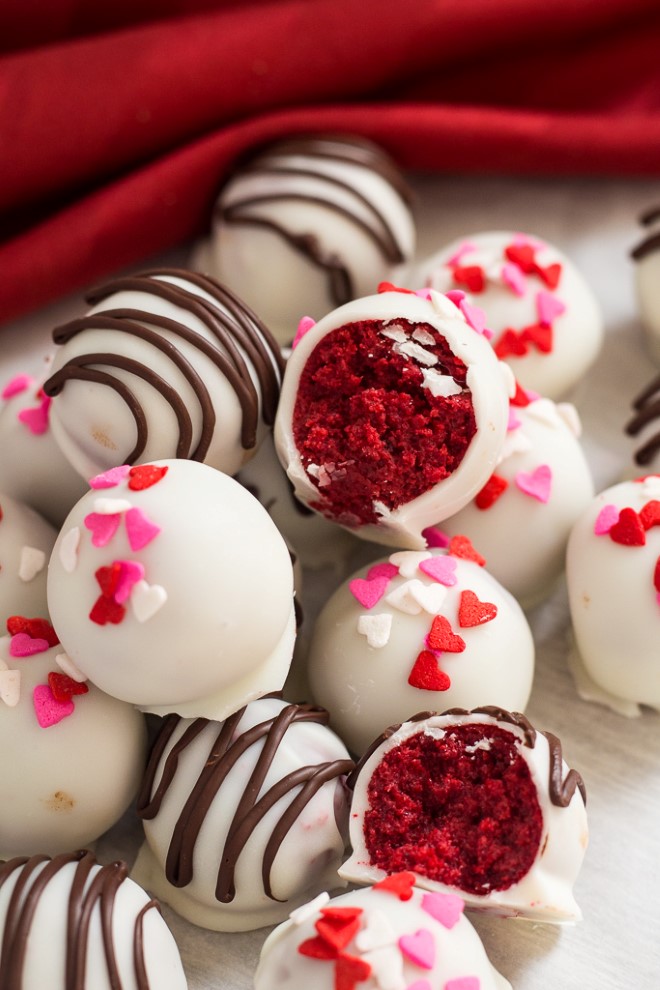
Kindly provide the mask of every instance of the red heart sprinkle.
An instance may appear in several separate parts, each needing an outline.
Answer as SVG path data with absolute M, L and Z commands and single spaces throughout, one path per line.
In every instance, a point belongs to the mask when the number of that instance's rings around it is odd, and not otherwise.
M 329 960 L 337 958 L 338 952 L 334 947 L 319 936 L 306 940 L 299 945 L 297 951 L 302 955 L 322 960 Z
M 383 281 L 378 284 L 377 290 L 378 294 L 392 291 L 407 294 L 415 294 L 414 290 L 397 286 L 390 282 L 386 281 Z
M 502 360 L 510 356 L 525 356 L 529 349 L 528 344 L 523 335 L 511 328 L 507 328 L 503 332 L 494 345 L 494 350 L 498 358 Z
M 479 266 L 458 266 L 453 269 L 452 275 L 455 283 L 465 285 L 472 293 L 479 293 L 484 290 L 486 283 L 485 275 L 483 269 Z
M 503 477 L 493 474 L 479 492 L 475 498 L 475 503 L 478 509 L 482 510 L 486 510 L 492 506 L 501 496 L 510 483 Z
M 52 671 L 48 675 L 48 684 L 55 699 L 59 702 L 66 702 L 71 700 L 72 696 L 88 693 L 89 689 L 87 684 L 83 682 L 78 682 L 64 673 Z
M 660 594 L 660 556 L 656 562 L 654 574 L 654 586 L 656 591 Z
M 525 274 L 532 274 L 537 272 L 537 264 L 535 260 L 535 250 L 530 244 L 511 244 L 506 247 L 504 252 L 507 259 L 518 266 Z
M 408 678 L 408 683 L 417 689 L 433 691 L 446 691 L 452 685 L 449 676 L 438 667 L 438 662 L 435 654 L 428 650 L 423 650 L 418 655 Z
M 372 968 L 370 964 L 363 959 L 346 954 L 342 954 L 337 958 L 335 974 L 334 990 L 353 990 L 358 982 L 362 982 L 367 980 L 371 974 Z
M 656 500 L 651 500 L 644 505 L 640 511 L 639 515 L 640 521 L 645 530 L 651 529 L 654 525 L 660 525 L 660 501 Z
M 339 951 L 347 946 L 360 929 L 360 923 L 359 916 L 363 913 L 361 908 L 333 908 L 331 909 L 323 909 L 320 913 L 324 916 L 316 922 L 315 927 L 320 937 Z
M 412 896 L 415 882 L 415 874 L 409 871 L 404 871 L 387 876 L 373 885 L 374 889 L 378 889 L 395 894 L 400 900 L 405 901 L 409 900 Z
M 128 488 L 134 491 L 138 491 L 146 489 L 154 485 L 160 481 L 168 471 L 168 466 L 159 466 L 151 464 L 132 466 L 129 472 Z
M 527 407 L 532 401 L 525 389 L 523 389 L 519 382 L 515 381 L 516 389 L 514 396 L 510 399 L 510 404 L 517 407 Z
M 624 507 L 620 512 L 618 521 L 610 528 L 609 533 L 610 538 L 615 542 L 627 546 L 641 546 L 645 545 L 646 540 L 644 528 L 639 516 L 635 510 L 629 507 Z
M 535 270 L 538 275 L 545 284 L 552 290 L 556 289 L 560 280 L 562 272 L 562 267 L 560 263 L 554 263 L 544 268 L 544 267 L 537 265 Z
M 45 639 L 50 647 L 57 645 L 60 641 L 51 624 L 46 620 L 42 618 L 28 618 L 23 616 L 16 615 L 8 617 L 6 625 L 8 633 L 12 635 L 22 632 L 36 639 Z
M 448 553 L 453 556 L 475 562 L 480 566 L 484 566 L 486 562 L 485 558 L 476 551 L 468 537 L 462 534 L 458 534 L 449 541 Z
M 534 324 L 524 328 L 521 332 L 521 336 L 523 340 L 535 346 L 541 353 L 550 353 L 553 348 L 553 331 L 551 326 L 544 326 L 540 324 Z
M 89 614 L 89 618 L 94 622 L 100 625 L 104 625 L 108 623 L 115 624 L 120 624 L 126 614 L 126 607 L 118 603 L 111 597 L 101 595 L 96 601 Z
M 470 590 L 466 590 L 461 593 L 458 615 L 459 626 L 463 628 L 468 628 L 477 626 L 488 622 L 494 619 L 497 615 L 498 610 L 495 604 L 479 600 L 476 594 Z
M 102 596 L 108 598 L 112 599 L 116 591 L 121 574 L 121 567 L 119 562 L 113 562 L 113 565 L 100 567 L 95 573 L 96 579 L 101 589 Z
M 464 651 L 466 646 L 465 642 L 459 635 L 454 634 L 448 619 L 442 615 L 438 615 L 434 617 L 432 625 L 426 641 L 429 648 L 436 651 L 444 652 L 459 653 Z

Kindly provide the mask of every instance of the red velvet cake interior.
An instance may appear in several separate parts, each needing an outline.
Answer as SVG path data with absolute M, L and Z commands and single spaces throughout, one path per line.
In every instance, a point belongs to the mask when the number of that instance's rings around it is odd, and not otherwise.
M 374 320 L 348 324 L 328 333 L 315 347 L 300 376 L 293 417 L 293 436 L 305 469 L 314 464 L 310 477 L 324 497 L 313 507 L 348 526 L 377 523 L 379 518 L 373 503 L 381 503 L 391 511 L 421 495 L 452 474 L 460 464 L 477 427 L 470 392 L 466 385 L 467 368 L 433 326 L 403 320 L 381 321 Z M 404 331 L 408 339 L 421 340 L 434 374 L 451 376 L 462 392 L 452 395 L 435 395 L 424 384 L 424 363 L 398 351 L 396 342 L 382 332 L 398 329 Z
M 365 840 L 372 863 L 389 873 L 408 870 L 476 895 L 486 895 L 492 890 L 505 890 L 523 878 L 531 867 L 538 852 L 543 823 L 535 786 L 526 761 L 520 756 L 514 735 L 496 726 L 477 724 L 456 725 L 440 737 L 418 733 L 387 752 L 371 778 L 368 789 L 369 806 L 364 819 Z

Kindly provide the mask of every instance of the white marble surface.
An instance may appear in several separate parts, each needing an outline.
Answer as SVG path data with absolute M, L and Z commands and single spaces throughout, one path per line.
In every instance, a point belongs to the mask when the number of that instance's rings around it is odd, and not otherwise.
M 549 729 L 561 737 L 568 762 L 582 771 L 588 788 L 591 843 L 575 892 L 585 919 L 575 927 L 561 928 L 472 916 L 493 961 L 518 990 L 656 990 L 660 984 L 660 716 L 646 709 L 640 718 L 629 720 L 578 699 L 566 666 L 566 646 L 569 623 L 565 591 L 561 586 L 552 599 L 530 615 L 537 646 L 537 673 L 528 715 L 539 728 Z M 605 314 L 606 338 L 600 359 L 572 397 L 584 423 L 584 443 L 598 489 L 604 488 L 630 467 L 632 446 L 621 430 L 630 413 L 630 402 L 653 375 L 636 314 L 629 249 L 641 238 L 636 219 L 643 208 L 660 201 L 660 181 L 494 179 L 416 177 L 421 257 L 461 234 L 503 227 L 527 231 L 551 240 L 571 256 L 596 291 Z M 236 935 L 211 934 L 197 929 L 166 912 L 180 946 L 191 990 L 248 990 L 252 976 L 265 931 Z M 58 322 L 82 311 L 80 300 L 71 298 L 0 330 L 0 383 L 19 371 L 38 371 L 49 348 L 49 329 Z M 131 815 L 99 843 L 99 856 L 134 855 L 141 830 Z M 309 576 L 305 612 L 308 617 L 337 579 L 327 571 Z M 167 260 L 182 261 L 182 253 Z

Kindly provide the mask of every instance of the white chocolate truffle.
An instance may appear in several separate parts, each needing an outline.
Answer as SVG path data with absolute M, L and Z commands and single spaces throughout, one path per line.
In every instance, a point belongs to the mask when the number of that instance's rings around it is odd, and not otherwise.
M 264 325 L 234 294 L 207 277 L 176 269 L 164 269 L 118 279 L 89 293 L 86 300 L 94 305 L 87 315 L 55 329 L 53 337 L 58 344 L 51 375 L 44 384 L 45 393 L 54 398 L 50 412 L 53 432 L 65 456 L 84 478 L 124 463 L 140 463 L 159 458 L 191 458 L 233 475 L 253 453 L 274 420 L 283 363 L 279 348 Z
M 207 260 L 210 272 L 230 287 L 260 314 L 282 345 L 291 342 L 302 313 L 317 319 L 332 308 L 375 291 L 380 281 L 390 279 L 399 266 L 412 258 L 415 246 L 415 226 L 410 210 L 410 193 L 394 162 L 377 146 L 357 137 L 301 136 L 272 145 L 236 171 L 224 187 L 217 202 Z
M 599 353 L 603 335 L 601 311 L 593 292 L 571 260 L 555 247 L 534 236 L 507 231 L 489 231 L 460 238 L 421 263 L 416 280 L 419 285 L 428 285 L 441 291 L 458 290 L 467 292 L 469 299 L 485 311 L 487 327 L 493 334 L 492 343 L 498 356 L 509 364 L 518 380 L 527 388 L 553 399 L 561 397 L 580 381 Z
M 478 934 L 463 913 L 463 902 L 459 897 L 425 892 L 411 885 L 411 875 L 404 873 L 390 877 L 386 883 L 340 895 L 328 901 L 321 898 L 292 913 L 291 918 L 273 931 L 264 943 L 255 977 L 255 990 L 335 990 L 339 987 L 357 986 L 362 990 L 496 990 L 511 990 L 510 984 L 490 963 Z
M 579 693 L 587 699 L 601 701 L 620 713 L 632 716 L 640 713 L 639 705 L 646 705 L 660 710 L 660 666 L 658 659 L 660 624 L 660 475 L 650 475 L 643 479 L 620 483 L 598 494 L 573 527 L 568 543 L 566 568 L 570 609 L 575 645 L 571 659 Z
M 159 714 L 174 710 L 183 715 L 223 718 L 252 699 L 282 687 L 291 661 L 295 636 L 292 564 L 287 546 L 263 507 L 236 481 L 206 465 L 187 460 L 163 460 L 152 464 L 117 467 L 91 480 L 92 490 L 81 499 L 66 519 L 51 556 L 48 579 L 49 612 L 66 651 L 79 669 L 107 693 Z
M 73 668 L 49 623 L 42 619 L 15 617 L 9 623 L 11 635 L 0 638 L 0 750 L 9 756 L 3 761 L 0 813 L 0 856 L 7 857 L 30 854 L 35 848 L 51 855 L 91 844 L 120 819 L 137 792 L 146 758 L 146 733 L 144 716 L 129 705 L 103 693 Z
M 328 714 L 324 710 L 268 697 L 253 702 L 222 723 L 167 717 L 157 737 L 138 801 L 138 815 L 142 817 L 147 841 L 140 852 L 134 874 L 140 883 L 194 924 L 217 931 L 251 930 L 283 920 L 292 909 L 328 886 L 343 886 L 336 873 L 344 855 L 348 818 L 344 778 L 355 767 L 344 746 L 327 726 Z
M 501 915 L 554 923 L 575 922 L 582 916 L 571 891 L 582 864 L 588 840 L 584 785 L 580 776 L 563 762 L 560 742 L 554 735 L 537 732 L 524 716 L 489 707 L 466 713 L 455 709 L 440 715 L 423 714 L 382 734 L 359 767 L 351 806 L 350 835 L 353 854 L 339 872 L 347 880 L 371 884 L 402 870 L 412 871 L 418 886 L 438 892 L 460 894 L 468 906 Z
M 450 544 L 448 553 L 438 548 L 422 552 L 399 552 L 363 570 L 340 586 L 324 607 L 316 621 L 308 657 L 309 680 L 313 698 L 331 712 L 331 724 L 353 752 L 360 754 L 384 728 L 421 710 L 439 711 L 451 707 L 471 708 L 486 701 L 511 710 L 524 710 L 530 695 L 534 666 L 534 645 L 529 625 L 518 603 L 481 565 L 462 556 L 472 551 L 469 541 L 458 535 Z
M 300 501 L 367 540 L 413 549 L 424 548 L 422 529 L 458 511 L 476 494 L 492 473 L 504 443 L 512 378 L 508 368 L 498 361 L 469 309 L 467 315 L 447 297 L 428 289 L 421 296 L 403 291 L 389 291 L 354 301 L 330 313 L 300 337 L 287 363 L 275 428 L 276 449 Z
M 42 389 L 31 376 L 20 374 L 8 381 L 0 395 L 4 401 L 0 407 L 0 490 L 31 507 L 52 524 L 58 528 L 74 504 L 86 490 L 86 484 L 65 457 L 54 438 L 50 423 L 50 407 L 52 400 L 43 394 Z
M 466 533 L 486 559 L 489 572 L 509 590 L 524 608 L 531 608 L 551 592 L 564 567 L 566 543 L 572 526 L 594 497 L 594 486 L 587 460 L 579 442 L 580 420 L 573 405 L 555 403 L 547 399 L 533 399 L 525 405 L 512 403 L 508 433 L 501 459 L 486 485 L 464 509 L 442 523 L 442 530 L 450 535 Z
M 0 629 L 2 629 L 8 617 L 15 614 L 34 616 L 47 614 L 46 597 L 47 567 L 48 559 L 57 536 L 56 530 L 31 508 L 0 492 Z
M 660 363 L 660 208 L 656 206 L 645 211 L 639 220 L 645 229 L 644 239 L 632 250 L 632 257 L 635 264 L 635 286 L 641 321 L 645 331 L 649 353 L 656 364 Z
M 41 855 L 11 860 L 0 867 L 0 985 L 25 990 L 69 990 L 80 987 L 86 990 L 105 990 L 112 985 L 127 990 L 186 990 L 187 984 L 177 946 L 155 902 L 127 876 L 128 870 L 123 862 L 99 865 L 90 852 L 83 851 L 59 855 L 51 860 Z

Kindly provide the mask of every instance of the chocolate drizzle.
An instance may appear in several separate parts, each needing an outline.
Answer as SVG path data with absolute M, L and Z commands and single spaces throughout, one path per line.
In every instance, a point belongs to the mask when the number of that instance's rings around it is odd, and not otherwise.
M 270 872 L 281 843 L 308 802 L 327 781 L 336 780 L 355 768 L 352 760 L 340 760 L 304 766 L 284 776 L 262 794 L 262 787 L 290 725 L 302 721 L 310 721 L 327 726 L 329 715 L 324 709 L 304 704 L 289 704 L 276 715 L 239 734 L 238 729 L 245 707 L 219 724 L 206 760 L 175 825 L 166 858 L 165 873 L 168 881 L 175 887 L 185 887 L 193 880 L 193 857 L 195 845 L 206 816 L 228 775 L 241 756 L 253 746 L 261 743 L 261 750 L 231 819 L 224 846 L 220 851 L 215 896 L 220 903 L 230 903 L 235 897 L 234 875 L 237 862 L 254 829 L 275 804 L 288 794 L 293 797 L 275 825 L 263 851 L 261 869 L 263 888 L 269 899 L 278 900 L 271 891 Z M 147 821 L 157 816 L 165 796 L 174 779 L 180 757 L 210 722 L 202 718 L 195 719 L 185 730 L 166 756 L 158 779 L 158 767 L 182 718 L 172 713 L 166 717 L 154 744 L 137 802 L 137 814 Z
M 631 255 L 634 260 L 639 261 L 660 248 L 660 229 L 652 232 L 631 251 Z M 660 206 L 655 206 L 646 210 L 640 217 L 640 222 L 643 226 L 650 227 L 660 221 Z
M 347 261 L 336 253 L 325 250 L 320 239 L 314 231 L 294 232 L 284 223 L 262 214 L 261 209 L 279 203 L 298 202 L 314 204 L 347 218 L 353 226 L 362 230 L 377 247 L 384 259 L 391 264 L 402 262 L 405 258 L 396 233 L 388 219 L 375 203 L 350 184 L 323 169 L 323 162 L 334 162 L 367 169 L 389 182 L 405 203 L 410 203 L 409 190 L 394 162 L 376 146 L 354 137 L 317 136 L 285 140 L 269 147 L 248 163 L 231 178 L 259 176 L 272 180 L 272 187 L 269 193 L 257 196 L 244 195 L 225 205 L 222 195 L 216 208 L 217 215 L 229 225 L 256 226 L 271 230 L 314 265 L 326 273 L 331 298 L 337 306 L 350 301 L 357 292 Z M 315 192 L 306 193 L 297 185 L 296 189 L 286 190 L 286 179 L 311 180 L 315 185 Z M 306 166 L 281 161 L 287 156 L 299 156 L 308 159 L 310 164 Z M 353 203 L 352 208 L 339 201 L 347 198 Z
M 217 414 L 206 384 L 172 337 L 192 345 L 212 362 L 234 390 L 242 410 L 241 444 L 245 450 L 255 447 L 259 415 L 271 427 L 275 418 L 284 363 L 277 343 L 255 314 L 230 291 L 206 276 L 181 270 L 164 268 L 117 279 L 90 292 L 86 298 L 91 305 L 96 305 L 116 293 L 125 291 L 146 294 L 168 302 L 201 321 L 210 333 L 212 340 L 207 340 L 185 323 L 144 310 L 127 308 L 109 309 L 77 319 L 55 329 L 53 336 L 55 343 L 62 345 L 86 330 L 105 330 L 143 340 L 168 358 L 191 386 L 198 400 L 202 419 L 201 432 L 197 445 L 192 449 L 193 422 L 181 395 L 149 366 L 120 353 L 91 353 L 71 358 L 44 383 L 43 390 L 49 396 L 58 396 L 69 380 L 91 381 L 112 388 L 126 402 L 135 422 L 138 439 L 125 461 L 133 464 L 144 451 L 148 438 L 148 421 L 144 410 L 126 383 L 105 369 L 116 368 L 140 378 L 160 393 L 174 411 L 179 429 L 176 457 L 203 461 L 207 455 L 216 426 Z M 187 288 L 170 282 L 165 278 L 177 278 L 197 287 L 212 297 L 213 303 Z M 258 390 L 249 372 L 253 367 L 259 386 Z
M 636 412 L 632 419 L 625 425 L 625 432 L 631 436 L 637 436 L 645 426 L 655 420 L 660 419 L 660 375 L 657 375 L 634 401 L 633 406 Z M 658 431 L 641 447 L 635 452 L 634 457 L 636 463 L 642 466 L 649 465 L 660 447 L 660 431 Z
M 32 922 L 40 899 L 49 882 L 68 864 L 76 864 L 67 907 L 65 973 L 64 990 L 86 990 L 86 969 L 91 923 L 94 909 L 99 906 L 102 940 L 109 985 L 113 990 L 121 990 L 128 985 L 121 980 L 114 944 L 113 917 L 116 894 L 129 873 L 122 861 L 102 866 L 89 878 L 97 862 L 90 852 L 82 850 L 71 854 L 62 854 L 51 859 L 45 856 L 21 857 L 0 864 L 0 887 L 19 871 L 7 908 L 4 932 L 0 954 L 0 987 L 15 990 L 21 990 Z M 139 990 L 150 990 L 144 955 L 143 930 L 144 915 L 151 909 L 160 910 L 156 900 L 149 900 L 135 919 L 133 946 L 134 984 Z

